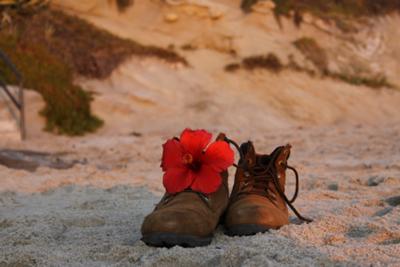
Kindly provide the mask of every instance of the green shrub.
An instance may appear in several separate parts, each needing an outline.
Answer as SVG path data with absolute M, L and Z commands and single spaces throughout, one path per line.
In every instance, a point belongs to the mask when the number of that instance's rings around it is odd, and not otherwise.
M 25 81 L 25 87 L 38 91 L 47 103 L 41 113 L 46 119 L 46 130 L 61 134 L 78 135 L 93 131 L 102 125 L 102 121 L 91 114 L 90 108 L 91 96 L 80 87 L 73 83 L 74 76 L 81 76 L 99 79 L 107 78 L 112 72 L 117 67 L 133 54 L 142 57 L 156 57 L 169 62 L 189 65 L 185 59 L 173 51 L 159 47 L 142 45 L 134 41 L 117 37 L 106 31 L 97 28 L 85 21 L 76 17 L 68 15 L 60 11 L 45 8 L 35 12 L 27 12 L 12 8 L 7 10 L 7 14 L 11 17 L 12 24 L 3 26 L 0 22 L 0 49 L 4 50 L 11 58 L 24 77 Z M 0 75 L 4 75 L 8 83 L 16 82 L 6 68 L 0 65 Z M 126 3 L 130 1 L 121 1 Z
M 86 132 L 92 132 L 102 125 L 102 121 L 91 114 L 90 107 L 91 98 L 89 94 L 73 83 L 73 77 L 71 69 L 57 58 L 53 56 L 40 46 L 34 45 L 22 47 L 18 44 L 17 36 L 11 35 L 3 34 L 0 34 L 0 49 L 4 51 L 18 68 L 23 75 L 24 81 L 24 87 L 33 89 L 39 92 L 42 96 L 46 104 L 41 113 L 46 119 L 46 130 L 62 134 L 73 135 L 80 135 Z M 11 84 L 15 83 L 14 77 L 8 68 L 0 64 L 0 73 L 5 78 L 6 82 Z

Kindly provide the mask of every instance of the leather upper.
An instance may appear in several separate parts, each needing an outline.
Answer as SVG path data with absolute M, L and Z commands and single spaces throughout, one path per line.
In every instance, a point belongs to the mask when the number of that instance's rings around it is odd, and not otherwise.
M 275 229 L 289 223 L 289 219 L 288 210 L 285 201 L 280 195 L 276 186 L 270 176 L 275 174 L 278 179 L 280 189 L 284 194 L 286 177 L 285 169 L 286 163 L 290 153 L 290 145 L 284 146 L 276 148 L 270 155 L 262 155 L 256 154 L 252 142 L 248 142 L 241 146 L 244 156 L 240 163 L 235 176 L 235 183 L 233 188 L 225 218 L 225 224 L 228 228 L 235 225 L 240 225 L 253 224 Z M 265 171 L 266 166 L 270 166 L 269 172 Z M 257 175 L 257 170 L 263 174 Z M 244 168 L 239 166 L 245 166 Z
M 222 184 L 216 192 L 205 196 L 197 192 L 190 191 L 186 191 L 173 195 L 165 194 L 152 213 L 145 217 L 141 231 L 143 235 L 154 233 L 171 233 L 198 236 L 199 237 L 206 237 L 211 235 L 217 226 L 220 218 L 222 214 L 225 210 L 228 204 L 229 195 L 228 182 L 228 173 L 226 171 L 221 174 L 222 178 Z

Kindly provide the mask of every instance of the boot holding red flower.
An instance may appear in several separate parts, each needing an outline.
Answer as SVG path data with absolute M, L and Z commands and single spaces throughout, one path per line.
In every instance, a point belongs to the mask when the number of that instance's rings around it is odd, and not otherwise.
M 188 247 L 201 246 L 209 244 L 220 219 L 228 204 L 229 194 L 227 168 L 234 163 L 234 153 L 225 139 L 225 135 L 220 133 L 215 142 L 210 143 L 212 135 L 204 130 L 195 130 L 185 129 L 179 138 L 170 139 L 163 146 L 163 153 L 161 166 L 164 172 L 163 181 L 166 192 L 154 211 L 145 218 L 142 227 L 143 241 L 147 244 L 155 246 L 165 246 L 170 247 L 176 245 Z

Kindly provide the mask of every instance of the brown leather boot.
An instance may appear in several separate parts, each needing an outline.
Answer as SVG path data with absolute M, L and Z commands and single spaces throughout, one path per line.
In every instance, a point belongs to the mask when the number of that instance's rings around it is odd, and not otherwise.
M 270 155 L 264 155 L 256 154 L 253 144 L 249 142 L 242 144 L 240 148 L 232 141 L 228 140 L 232 143 L 239 149 L 241 156 L 237 169 L 233 190 L 230 197 L 229 204 L 225 217 L 225 224 L 228 235 L 251 235 L 271 229 L 276 229 L 284 225 L 289 223 L 289 218 L 287 204 L 299 218 L 305 221 L 310 222 L 310 220 L 301 216 L 292 205 L 296 198 L 298 193 L 298 175 L 295 169 L 287 165 L 291 146 L 289 145 L 277 147 Z M 286 174 L 285 172 L 287 168 L 293 170 L 296 176 L 296 190 L 292 199 L 288 200 L 285 194 L 285 186 Z
M 160 246 L 171 247 L 176 245 L 186 247 L 204 246 L 210 244 L 215 229 L 219 223 L 220 219 L 228 204 L 229 198 L 228 177 L 228 173 L 226 170 L 221 173 L 222 182 L 218 189 L 214 193 L 206 194 L 188 189 L 174 194 L 170 194 L 166 192 L 161 200 L 156 206 L 153 212 L 145 217 L 141 230 L 142 234 L 142 240 L 148 245 L 160 247 Z M 224 141 L 225 135 L 220 134 L 216 141 Z
M 149 245 L 171 247 L 176 245 L 186 247 L 204 246 L 210 244 L 213 236 L 213 233 L 219 222 L 221 216 L 228 204 L 229 191 L 227 180 L 229 174 L 225 171 L 222 175 L 224 181 L 218 191 L 207 196 L 201 193 L 192 191 L 186 191 L 173 195 L 166 194 L 157 205 L 154 211 L 145 218 L 141 228 L 142 236 L 142 241 Z

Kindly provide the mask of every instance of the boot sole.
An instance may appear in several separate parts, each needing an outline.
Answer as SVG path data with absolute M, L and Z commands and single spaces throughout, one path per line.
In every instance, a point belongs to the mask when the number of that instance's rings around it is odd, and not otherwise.
M 170 233 L 153 233 L 155 234 L 144 235 L 141 240 L 146 244 L 150 246 L 161 247 L 165 247 L 169 248 L 174 246 L 189 247 L 195 247 L 206 246 L 210 244 L 212 240 L 212 236 L 210 237 L 199 237 L 191 235 L 185 235 Z
M 240 225 L 236 225 L 229 227 L 225 233 L 226 235 L 231 236 L 247 236 L 254 235 L 258 233 L 262 233 L 266 232 L 272 228 L 255 224 L 242 224 Z

